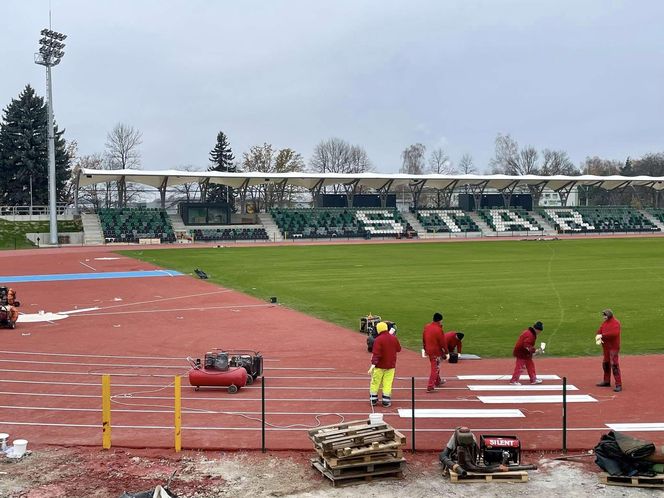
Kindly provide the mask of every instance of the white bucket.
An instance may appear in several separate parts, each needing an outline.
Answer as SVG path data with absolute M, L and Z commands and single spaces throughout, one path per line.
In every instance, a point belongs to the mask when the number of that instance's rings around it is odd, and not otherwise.
M 377 425 L 383 423 L 383 414 L 381 413 L 370 413 L 369 416 L 370 425 Z
M 17 439 L 12 441 L 12 443 L 14 451 L 13 454 L 14 458 L 20 458 L 25 454 L 27 447 L 28 441 L 24 439 Z
M 5 451 L 7 447 L 7 442 L 9 438 L 9 434 L 5 433 L 0 433 L 0 451 Z

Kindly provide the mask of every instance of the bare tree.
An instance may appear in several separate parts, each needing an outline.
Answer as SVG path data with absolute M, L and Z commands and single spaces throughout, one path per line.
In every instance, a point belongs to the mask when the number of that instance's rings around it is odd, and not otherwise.
M 466 153 L 460 158 L 458 169 L 461 174 L 470 174 L 478 172 L 474 164 L 473 159 L 470 154 Z
M 96 212 L 99 208 L 106 207 L 110 204 L 109 199 L 111 185 L 109 181 L 102 183 L 98 183 L 79 188 L 79 205 L 92 207 Z M 75 167 L 89 169 L 102 169 L 104 166 L 104 160 L 102 154 L 96 153 L 97 154 L 86 155 L 76 158 Z
M 538 174 L 538 154 L 535 148 L 531 146 L 526 147 L 520 150 L 517 141 L 508 134 L 504 135 L 499 133 L 495 140 L 495 152 L 490 164 L 493 173 L 500 173 L 510 175 L 529 175 Z
M 249 151 L 243 153 L 242 166 L 243 171 L 249 172 L 254 171 L 267 173 L 274 172 L 274 150 L 271 144 L 265 143 L 261 145 L 252 146 Z M 274 187 L 273 185 L 262 184 L 249 187 L 248 190 L 249 196 L 253 201 L 256 212 L 260 212 L 263 205 L 266 210 L 269 209 Z
M 304 171 L 305 167 L 304 161 L 301 155 L 292 149 L 286 147 L 278 152 L 274 161 L 274 168 L 275 172 L 283 173 L 290 172 L 299 172 Z M 286 204 L 291 205 L 297 195 L 307 190 L 290 184 L 283 184 L 274 189 L 274 197 L 273 201 L 278 205 L 282 205 Z
M 359 173 L 371 171 L 372 165 L 366 152 L 361 146 L 355 145 L 351 145 L 347 142 L 338 138 L 333 138 L 319 142 L 315 148 L 309 163 L 311 172 L 326 173 Z M 336 193 L 341 187 L 335 185 L 332 190 Z
M 455 174 L 456 171 L 451 161 L 449 156 L 444 149 L 439 147 L 431 151 L 429 159 L 429 165 L 428 172 L 439 174 Z
M 578 175 L 579 171 L 569 158 L 566 152 L 561 150 L 557 150 L 544 149 L 542 153 L 543 157 L 543 162 L 539 172 L 543 175 Z
M 416 143 L 407 147 L 401 154 L 402 164 L 400 171 L 402 173 L 413 175 L 419 175 L 423 174 L 425 166 L 425 158 L 426 146 L 420 143 Z
M 142 133 L 136 129 L 123 123 L 119 123 L 107 134 L 106 147 L 106 156 L 108 165 L 110 169 L 140 169 L 140 154 L 139 147 L 142 143 Z M 128 201 L 128 190 L 127 185 L 123 182 L 119 182 L 117 187 L 118 195 L 118 206 L 126 206 Z M 133 195 L 130 197 L 137 197 Z

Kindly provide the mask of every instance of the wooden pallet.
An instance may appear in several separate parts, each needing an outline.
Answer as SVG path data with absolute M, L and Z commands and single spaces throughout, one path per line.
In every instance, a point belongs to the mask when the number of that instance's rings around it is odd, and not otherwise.
M 361 472 L 347 473 L 343 475 L 336 476 L 322 465 L 317 459 L 312 459 L 312 466 L 318 470 L 327 478 L 331 480 L 333 486 L 336 487 L 348 486 L 356 484 L 360 484 L 377 480 L 382 480 L 399 478 L 403 478 L 403 468 L 396 469 L 382 470 L 370 472 Z
M 490 473 L 485 474 L 481 473 L 474 473 L 470 472 L 463 476 L 451 470 L 449 471 L 450 481 L 454 483 L 479 482 L 527 482 L 529 478 L 527 471 L 514 471 Z
M 606 473 L 600 473 L 600 479 L 602 483 L 609 485 L 635 487 L 664 488 L 664 474 L 658 474 L 654 477 L 636 476 L 613 476 Z
M 359 420 L 351 421 L 344 423 L 318 427 L 314 429 L 308 431 L 309 436 L 311 437 L 320 433 L 325 433 L 337 431 L 341 430 L 370 425 L 369 419 L 363 419 Z M 387 425 L 383 423 L 378 425 Z
M 325 428 L 321 428 L 316 432 L 310 430 L 310 436 L 316 449 L 328 454 L 333 454 L 338 457 L 345 456 L 354 456 L 359 454 L 399 447 L 406 442 L 405 436 L 388 425 L 383 423 L 374 425 L 364 424 L 365 420 L 358 423 L 350 423 L 339 426 L 329 426 Z
M 398 458 L 392 458 L 381 461 L 346 463 L 339 465 L 331 465 L 326 459 L 319 457 L 312 460 L 312 465 L 315 460 L 335 477 L 341 477 L 349 475 L 365 474 L 386 471 L 395 471 L 404 470 L 406 461 L 404 457 Z
M 380 463 L 391 460 L 398 459 L 403 457 L 403 451 L 398 447 L 394 447 L 396 448 L 384 449 L 366 453 L 354 454 L 347 456 L 343 455 L 339 456 L 331 456 L 318 449 L 316 449 L 319 456 L 324 459 L 329 466 L 335 466 L 360 463 Z

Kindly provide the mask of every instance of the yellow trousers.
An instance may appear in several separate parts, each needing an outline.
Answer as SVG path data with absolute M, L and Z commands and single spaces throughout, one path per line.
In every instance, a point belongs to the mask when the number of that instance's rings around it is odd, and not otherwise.
M 389 369 L 374 368 L 372 375 L 370 386 L 370 394 L 377 395 L 382 382 L 382 391 L 384 396 L 391 396 L 392 387 L 395 374 L 395 368 Z

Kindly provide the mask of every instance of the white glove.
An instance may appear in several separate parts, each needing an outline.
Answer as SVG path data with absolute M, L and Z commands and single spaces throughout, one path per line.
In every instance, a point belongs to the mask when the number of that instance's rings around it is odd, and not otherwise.
M 595 341 L 597 345 L 602 345 L 603 343 L 603 341 L 602 334 L 597 334 L 595 337 Z
M 367 372 L 370 376 L 375 368 L 375 365 L 373 363 Z
M 443 360 L 446 361 L 449 359 L 449 354 L 443 354 L 442 357 Z
M 422 348 L 421 353 L 422 358 L 427 358 L 428 354 L 427 356 L 425 349 L 423 349 Z

